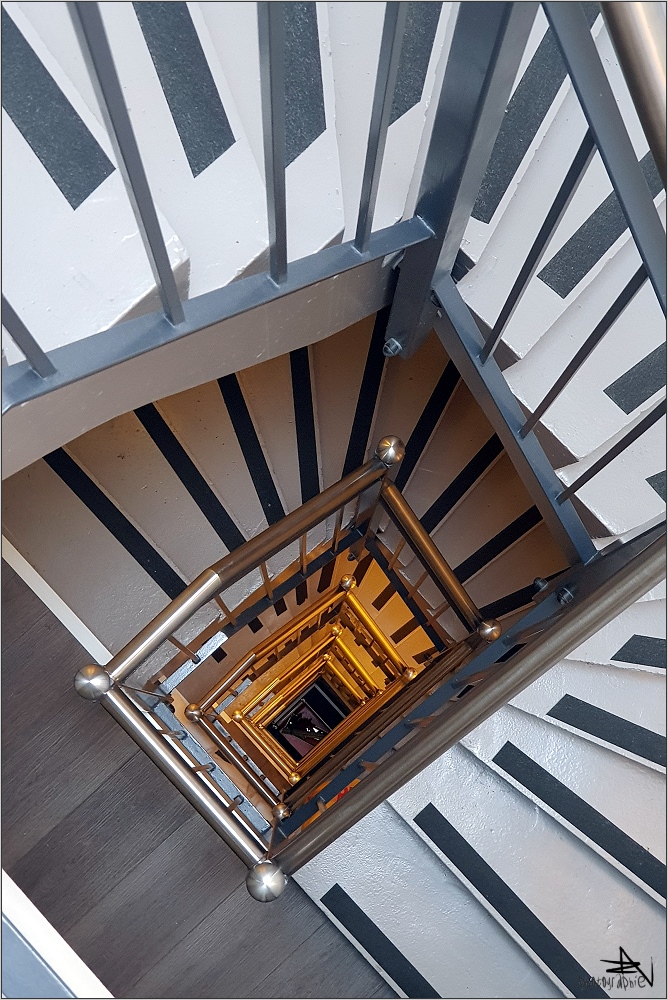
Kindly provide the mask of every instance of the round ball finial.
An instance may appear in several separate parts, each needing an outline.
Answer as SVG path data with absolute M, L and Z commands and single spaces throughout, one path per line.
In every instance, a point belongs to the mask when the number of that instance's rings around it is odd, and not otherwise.
M 331 632 L 332 636 L 337 637 L 342 634 L 343 628 L 338 624 L 334 624 L 331 628 Z
M 287 885 L 287 878 L 281 870 L 273 861 L 261 861 L 254 865 L 249 871 L 246 877 L 246 884 L 249 894 L 255 899 L 261 902 L 269 902 L 281 896 Z
M 481 637 L 489 643 L 493 642 L 501 636 L 502 632 L 502 626 L 495 620 L 491 619 L 486 621 L 482 621 L 478 627 L 478 632 Z
M 201 719 L 203 714 L 201 710 L 198 705 L 193 703 L 187 706 L 184 713 L 187 719 L 191 721 L 197 722 Z
M 301 780 L 301 776 L 298 772 L 294 771 L 287 777 L 291 784 L 295 785 Z
M 418 674 L 417 670 L 413 667 L 408 667 L 402 672 L 402 677 L 403 681 L 407 683 L 413 680 Z
M 288 805 L 284 802 L 278 802 L 273 808 L 272 812 L 274 817 L 279 821 L 281 821 L 287 818 L 291 815 L 291 811 Z
M 356 582 L 354 576 L 350 575 L 346 575 L 341 578 L 340 587 L 345 591 L 349 591 L 355 588 Z
M 405 447 L 401 439 L 393 435 L 389 435 L 381 439 L 378 444 L 375 453 L 376 457 L 388 467 L 398 463 L 403 459 L 405 452 Z
M 82 697 L 88 700 L 97 700 L 109 691 L 112 686 L 112 682 L 110 676 L 104 668 L 96 664 L 92 664 L 84 667 L 77 672 L 74 679 L 74 684 L 76 692 Z
M 243 713 L 239 710 L 235 710 L 233 714 L 233 720 L 237 722 L 243 721 Z

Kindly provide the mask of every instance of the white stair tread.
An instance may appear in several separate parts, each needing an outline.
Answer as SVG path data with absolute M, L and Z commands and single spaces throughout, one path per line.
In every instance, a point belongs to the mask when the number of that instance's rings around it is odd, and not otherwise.
M 318 53 L 313 53 L 309 48 L 304 54 L 305 63 L 312 66 L 319 57 L 324 105 L 325 129 L 286 167 L 288 258 L 295 261 L 339 239 L 344 226 L 338 146 L 335 125 L 335 92 L 327 5 L 318 4 L 315 8 L 318 36 Z M 260 176 L 264 178 L 264 167 L 257 17 L 252 5 L 212 3 L 188 4 L 197 10 L 210 35 L 212 47 L 224 71 Z M 312 39 L 310 30 L 304 30 L 304 18 L 310 18 L 310 12 L 302 12 L 300 45 L 310 46 Z M 302 92 L 302 115 L 305 122 L 310 114 Z M 264 221 L 265 211 L 263 206 L 261 216 Z
M 586 971 L 593 977 L 602 975 L 602 960 L 616 953 L 623 939 L 626 951 L 649 969 L 650 959 L 663 953 L 663 910 L 635 885 L 462 747 L 454 747 L 391 797 L 391 803 L 447 864 L 452 864 L 414 820 L 427 806 L 432 817 L 434 807 L 444 817 Z M 656 966 L 652 996 L 662 996 L 663 974 Z M 558 977 L 545 962 L 551 955 L 535 956 L 555 982 Z M 608 995 L 624 995 L 613 990 Z M 451 850 L 446 838 L 444 849 Z M 507 911 L 504 920 L 514 915 Z M 467 882 L 472 885 L 470 870 Z
M 584 458 L 629 424 L 635 414 L 635 408 L 629 415 L 604 391 L 665 341 L 665 326 L 660 307 L 650 283 L 646 281 L 565 389 L 546 412 L 541 421 L 578 459 Z M 506 370 L 504 374 L 515 395 L 533 412 L 594 329 L 640 264 L 638 253 L 629 242 L 587 287 L 575 304 L 564 312 L 530 351 L 518 362 Z M 650 404 L 647 398 L 637 409 L 644 409 Z
M 604 817 L 658 860 L 665 863 L 665 840 L 662 829 L 665 812 L 665 776 L 631 760 L 611 753 L 606 749 L 507 705 L 461 741 L 464 746 L 487 764 L 494 767 L 505 779 L 509 775 L 520 790 L 549 811 L 561 822 L 570 823 L 551 802 L 549 788 L 538 781 L 541 775 L 530 766 L 526 769 L 518 750 Z M 586 840 L 588 835 L 571 820 L 570 824 L 576 834 Z M 508 767 L 517 767 L 517 773 L 509 771 L 503 763 L 506 753 L 508 757 Z
M 503 200 L 495 214 L 499 217 L 477 264 L 460 284 L 465 299 L 486 322 L 493 324 L 523 262 L 566 172 L 563 164 L 570 164 L 584 135 L 586 123 L 575 92 L 566 78 L 539 132 L 544 136 L 523 159 L 526 164 L 518 184 L 511 183 L 512 196 Z M 536 275 L 531 281 L 506 328 L 503 339 L 519 357 L 523 357 L 629 238 L 628 232 L 611 246 L 572 291 L 564 299 Z M 613 189 L 600 158 L 596 153 L 543 256 L 541 264 L 545 265 L 590 216 Z M 640 159 L 647 151 L 647 144 L 605 28 L 599 17 L 593 28 L 593 35 L 637 155 Z M 537 220 L 532 232 L 527 226 L 527 217 Z
M 665 514 L 665 501 L 647 480 L 664 470 L 665 458 L 666 420 L 663 416 L 589 481 L 578 490 L 577 496 L 614 535 L 621 534 L 660 515 Z M 573 483 L 597 461 L 624 433 L 624 429 L 582 461 L 556 471 L 566 485 Z M 649 401 L 633 420 L 632 425 L 639 422 L 652 405 Z
M 559 701 L 566 694 L 599 708 L 606 712 L 656 733 L 665 735 L 666 724 L 663 703 L 666 679 L 657 674 L 651 675 L 617 670 L 602 664 L 588 663 L 569 658 L 558 663 L 513 699 L 510 704 L 544 718 Z
M 3 112 L 5 150 L 3 235 L 13 246 L 3 265 L 3 292 L 43 350 L 47 351 L 86 338 L 133 315 L 158 309 L 160 304 L 154 280 L 119 170 L 115 169 L 75 208 L 70 204 L 12 120 Z M 65 70 L 58 64 L 18 4 L 8 4 L 7 13 L 112 166 L 116 162 L 107 134 L 78 92 Z M 161 213 L 162 201 L 155 197 L 169 261 L 183 297 L 188 292 L 189 254 L 180 236 Z M 8 363 L 24 360 L 18 348 L 3 334 L 3 346 Z M 62 17 L 69 18 L 63 7 Z
M 8 539 L 73 612 L 111 652 L 115 653 L 157 615 L 170 600 L 135 560 L 45 462 L 39 461 L 6 480 L 3 488 L 5 509 L 3 531 Z
M 440 997 L 553 997 L 562 995 L 458 880 L 451 874 L 389 804 L 385 802 L 294 875 L 296 880 L 332 920 L 332 913 L 320 900 L 337 884 L 432 988 Z M 352 927 L 358 937 L 334 918 L 334 922 L 401 995 L 422 996 L 423 992 L 406 993 L 390 974 L 389 948 L 376 950 L 376 959 L 363 946 L 372 947 L 364 920 Z
M 69 444 L 67 450 L 82 469 L 112 498 L 114 503 L 168 559 L 186 581 L 194 579 L 202 570 L 227 554 L 227 549 L 162 453 L 155 444 L 134 413 L 130 412 L 96 428 Z
M 639 602 L 627 609 L 597 633 L 570 653 L 568 659 L 646 670 L 658 670 L 665 676 L 666 607 L 664 600 Z M 661 646 L 655 641 L 663 639 L 664 659 L 662 665 L 658 661 L 658 657 L 644 656 L 641 643 L 637 654 L 632 649 L 622 654 L 625 658 L 620 659 L 616 657 L 633 636 L 648 637 L 653 641 L 648 644 L 653 654 L 660 652 Z M 636 655 L 636 659 L 629 658 Z

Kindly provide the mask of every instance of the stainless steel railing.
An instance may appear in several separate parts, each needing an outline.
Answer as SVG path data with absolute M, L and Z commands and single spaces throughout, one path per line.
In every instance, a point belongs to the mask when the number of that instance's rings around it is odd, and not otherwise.
M 373 459 L 204 571 L 105 666 L 90 665 L 77 672 L 74 686 L 82 697 L 100 702 L 245 863 L 252 867 L 265 855 L 268 845 L 214 781 L 206 767 L 199 765 L 178 742 L 182 734 L 164 728 L 138 694 L 171 701 L 171 696 L 130 685 L 126 679 L 165 642 L 173 644 L 182 654 L 197 663 L 197 653 L 173 634 L 213 598 L 231 621 L 235 615 L 221 599 L 227 589 L 257 569 L 262 569 L 263 589 L 270 600 L 274 593 L 267 560 L 299 541 L 298 563 L 302 577 L 309 573 L 308 532 L 336 514 L 330 545 L 334 555 L 345 532 L 342 525 L 345 510 L 355 504 L 347 538 L 357 537 L 357 548 L 367 539 L 378 498 L 450 605 L 478 641 L 493 642 L 502 631 L 496 622 L 486 622 L 397 489 L 388 481 L 388 471 L 404 457 L 402 441 L 392 436 L 381 439 Z M 301 634 L 305 627 L 341 602 L 347 602 L 389 672 L 394 688 L 383 691 L 377 705 L 388 702 L 418 675 L 408 667 L 352 592 L 353 578 L 343 578 L 341 596 L 330 592 L 290 623 L 256 646 L 201 699 L 184 710 L 186 718 L 202 728 L 224 758 L 273 811 L 277 821 L 290 813 L 267 783 L 242 757 L 208 714 L 214 705 L 246 677 L 260 674 L 270 655 Z M 361 723 L 348 719 L 351 734 L 376 712 L 372 698 L 365 706 Z M 460 662 L 463 647 L 460 642 L 454 662 Z M 349 654 L 363 677 L 364 668 Z

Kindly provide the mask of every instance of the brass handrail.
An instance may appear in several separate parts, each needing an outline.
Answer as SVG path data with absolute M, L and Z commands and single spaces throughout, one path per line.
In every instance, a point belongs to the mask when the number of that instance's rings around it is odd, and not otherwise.
M 342 479 L 205 570 L 122 649 L 110 661 L 105 669 L 113 683 L 123 680 L 196 612 L 209 601 L 239 581 L 263 562 L 275 555 L 372 486 L 386 475 L 389 468 L 403 458 L 404 446 L 398 438 L 386 437 L 378 444 L 375 457 L 360 468 Z
M 381 480 L 378 496 L 453 608 L 468 625 L 489 640 L 501 631 L 496 623 L 483 622 L 479 612 L 436 549 L 427 533 L 394 486 L 384 481 L 389 468 L 403 459 L 404 447 L 398 438 L 388 437 L 380 441 L 373 459 L 204 571 L 109 662 L 106 669 L 95 664 L 80 670 L 75 679 L 75 688 L 83 697 L 99 700 L 250 868 L 260 860 L 262 839 L 245 822 L 226 809 L 222 812 L 213 787 L 208 790 L 209 772 L 184 768 L 177 754 L 168 749 L 121 687 L 123 680 L 167 639 L 188 655 L 193 652 L 173 635 L 200 607 L 214 599 L 220 602 L 220 594 L 260 566 L 266 592 L 271 595 L 272 587 L 266 561 L 299 539 L 302 571 L 308 562 L 305 540 L 307 532 L 336 513 L 335 550 L 346 505 L 358 497 L 355 525 L 366 520 L 367 510 L 360 514 L 363 494 Z M 267 787 L 204 715 L 229 687 L 294 635 L 299 635 L 306 624 L 339 602 L 348 602 L 372 641 L 382 650 L 390 683 L 377 697 L 363 697 L 359 707 L 346 721 L 344 735 L 350 735 L 395 696 L 396 686 L 410 683 L 416 676 L 352 593 L 354 577 L 344 577 L 340 584 L 343 593 L 328 592 L 284 628 L 262 642 L 209 691 L 199 705 L 188 705 L 185 717 L 200 724 L 229 763 L 235 765 L 279 818 L 286 808 Z M 304 758 L 308 769 L 320 763 L 340 743 L 341 733 L 333 731 Z M 233 721 L 255 746 L 265 711 L 261 709 L 257 734 L 243 712 L 233 711 Z M 293 762 L 282 757 L 279 747 L 265 746 L 261 748 L 282 774 Z M 328 662 L 338 677 L 338 660 L 329 652 L 319 658 Z M 342 642 L 333 650 L 352 661 L 354 657 Z M 300 780 L 300 774 L 291 771 L 287 778 L 293 785 Z M 306 655 L 308 660 L 321 655 L 319 646 Z M 354 663 L 360 677 L 364 675 L 363 665 Z M 335 629 L 327 641 L 337 640 L 339 632 Z M 280 684 L 290 683 L 290 676 L 281 679 Z M 267 696 L 264 688 L 259 700 Z
M 385 482 L 381 489 L 380 502 L 395 524 L 419 560 L 435 582 L 462 623 L 473 631 L 477 631 L 484 638 L 490 642 L 498 638 L 502 630 L 495 620 L 486 621 L 456 576 L 422 524 L 397 488 L 390 482 Z
M 311 620 L 318 617 L 324 610 L 344 601 L 346 594 L 340 591 L 329 591 L 320 599 L 277 631 L 262 641 L 247 654 L 240 663 L 233 668 L 218 682 L 210 690 L 196 706 L 188 706 L 205 712 L 242 678 L 243 674 L 269 656 L 275 650 L 301 631 Z

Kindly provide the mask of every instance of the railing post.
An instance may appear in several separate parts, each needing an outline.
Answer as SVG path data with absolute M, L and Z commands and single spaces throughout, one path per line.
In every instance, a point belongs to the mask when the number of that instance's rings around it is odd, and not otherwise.
M 607 557 L 611 562 L 611 570 L 563 615 L 542 636 L 540 642 L 531 643 L 474 687 L 466 699 L 452 703 L 446 711 L 435 715 L 423 728 L 416 727 L 416 734 L 411 740 L 380 761 L 374 769 L 330 806 L 314 821 L 300 830 L 272 852 L 272 860 L 288 875 L 293 874 L 387 798 L 541 675 L 553 664 L 566 655 L 605 625 L 662 579 L 665 574 L 665 523 L 663 533 L 628 559 L 618 550 Z M 420 708 L 428 712 L 428 703 Z
M 489 642 L 495 641 L 501 635 L 501 628 L 495 620 L 484 621 L 480 612 L 417 517 L 394 484 L 386 481 L 381 489 L 380 502 L 392 519 L 422 564 L 429 573 L 461 622 L 472 631 L 476 631 Z
M 415 212 L 433 231 L 434 236 L 420 248 L 407 249 L 400 267 L 399 277 L 386 332 L 386 353 L 410 356 L 428 332 L 433 309 L 429 296 L 437 273 L 450 273 L 501 124 L 537 9 L 537 3 L 489 3 L 467 2 L 460 5 L 438 103 Z
M 102 706 L 128 734 L 234 852 L 250 868 L 264 858 L 266 850 L 258 834 L 251 835 L 250 828 L 240 822 L 205 786 L 206 775 L 195 773 L 180 755 L 149 722 L 143 714 L 123 691 L 113 684 L 104 667 L 91 665 L 76 673 L 75 688 L 82 697 L 92 700 L 98 700 Z

